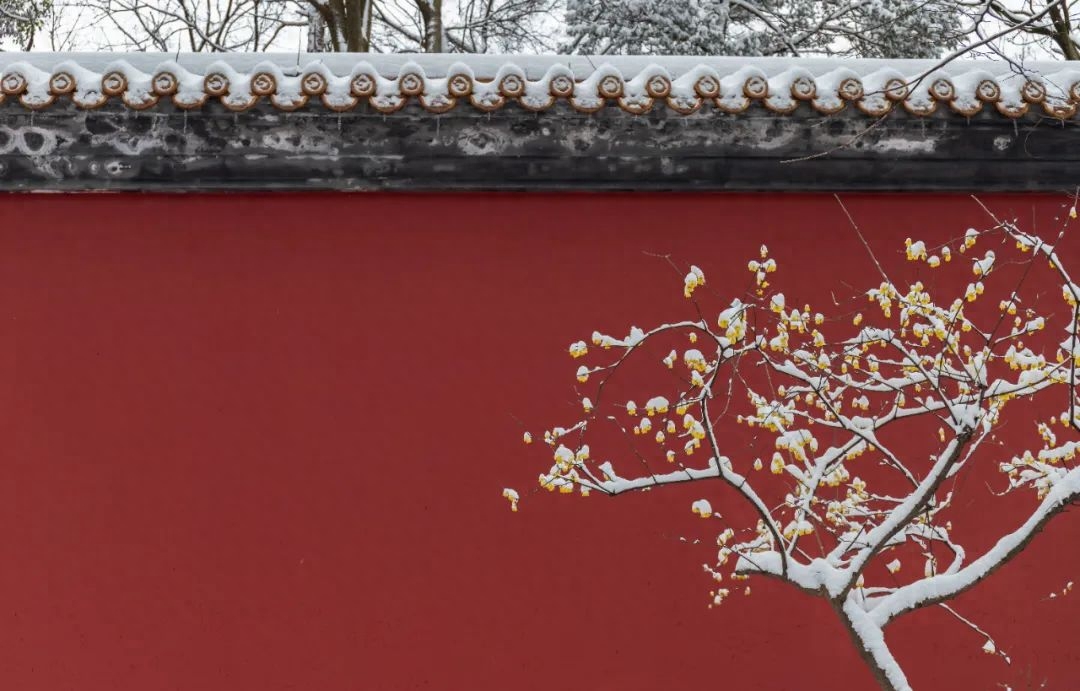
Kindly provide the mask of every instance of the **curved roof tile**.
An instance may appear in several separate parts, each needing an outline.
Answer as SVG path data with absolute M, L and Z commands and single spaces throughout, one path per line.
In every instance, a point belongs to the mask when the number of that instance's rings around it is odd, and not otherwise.
M 545 111 L 561 103 L 586 114 L 613 107 L 638 116 L 660 107 L 685 115 L 709 108 L 728 114 L 743 113 L 756 105 L 777 114 L 812 111 L 827 116 L 851 108 L 874 118 L 899 108 L 917 117 L 945 110 L 969 117 L 985 110 L 1016 119 L 1031 111 L 1060 119 L 1074 118 L 1080 105 L 1080 69 L 1045 63 L 1018 73 L 1011 64 L 958 61 L 942 67 L 923 61 L 726 58 L 609 58 L 604 62 L 569 56 L 370 56 L 306 56 L 307 64 L 291 64 L 281 56 L 232 55 L 210 61 L 199 55 L 164 60 L 164 56 L 93 54 L 4 54 L 0 66 L 0 101 L 16 101 L 28 109 L 41 110 L 69 98 L 79 108 L 95 109 L 114 99 L 140 111 L 168 101 L 180 109 L 199 108 L 214 99 L 230 111 L 243 112 L 264 101 L 285 112 L 317 104 L 341 113 L 365 106 L 382 113 L 393 113 L 414 102 L 430 113 L 443 113 L 460 106 L 495 112 L 511 103 L 531 111 Z

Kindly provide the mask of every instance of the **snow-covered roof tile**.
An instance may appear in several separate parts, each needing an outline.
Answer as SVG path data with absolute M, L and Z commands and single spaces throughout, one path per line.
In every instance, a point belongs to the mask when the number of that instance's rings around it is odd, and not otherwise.
M 167 101 L 182 109 L 198 108 L 214 98 L 230 111 L 243 112 L 264 101 L 285 112 L 316 103 L 334 112 L 350 111 L 364 105 L 380 113 L 394 112 L 413 102 L 430 113 L 442 113 L 463 105 L 485 111 L 499 110 L 512 102 L 534 112 L 556 107 L 560 102 L 586 114 L 613 107 L 637 115 L 661 106 L 686 115 L 710 107 L 725 113 L 741 113 L 757 105 L 778 114 L 796 113 L 801 107 L 827 116 L 851 106 L 868 116 L 880 116 L 897 107 L 921 117 L 945 108 L 967 117 L 987 109 L 1009 118 L 1021 117 L 1034 107 L 1051 118 L 1073 118 L 1080 103 L 1080 69 L 1049 63 L 1026 64 L 1022 73 L 1006 62 L 956 61 L 942 67 L 930 61 L 754 58 L 431 55 L 293 55 L 269 54 L 187 55 L 90 53 L 0 53 L 0 101 L 15 101 L 30 109 L 43 109 L 67 99 L 89 110 L 116 98 L 131 109 L 145 109 Z

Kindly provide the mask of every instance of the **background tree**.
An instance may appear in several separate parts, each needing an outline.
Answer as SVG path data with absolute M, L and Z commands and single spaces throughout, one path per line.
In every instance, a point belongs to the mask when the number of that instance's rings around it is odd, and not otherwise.
M 306 49 L 312 52 L 446 52 L 531 51 L 550 50 L 550 15 L 559 0 L 60 0 L 42 30 L 55 50 L 65 47 L 132 50 L 216 52 Z M 30 4 L 29 0 L 5 0 L 10 2 Z M 30 24 L 21 24 L 27 32 Z
M 9 42 L 21 49 L 28 50 L 33 47 L 36 30 L 41 27 L 44 18 L 51 9 L 51 0 L 0 0 L 0 45 Z
M 1080 60 L 1080 33 L 1076 27 L 1080 17 L 1080 3 L 1076 0 L 1024 0 L 1007 2 L 1000 0 L 966 0 L 960 3 L 968 17 L 974 33 L 982 34 L 994 25 L 1015 29 L 1008 41 L 1014 55 L 1018 53 L 1022 56 L 1051 56 L 1068 60 Z M 995 46 L 1001 53 L 1001 46 Z
M 581 54 L 806 55 L 937 58 L 966 46 L 975 54 L 990 52 L 1015 60 L 1038 57 L 1080 58 L 1079 0 L 729 0 L 57 0 L 54 7 L 29 0 L 1 0 L 0 36 L 18 36 L 20 46 L 32 43 L 34 26 L 48 34 L 50 48 L 104 48 L 166 51 L 287 50 L 370 52 L 565 52 Z
M 87 30 L 92 28 L 94 48 L 170 52 L 178 51 L 203 52 L 260 51 L 280 46 L 279 41 L 286 29 L 306 26 L 307 19 L 297 14 L 294 7 L 282 0 L 138 0 L 65 0 L 57 6 L 60 12 L 49 27 L 67 26 L 70 42 L 85 46 Z M 78 17 L 74 26 L 69 19 L 70 15 Z
M 934 0 L 882 0 L 868 3 L 864 0 L 567 0 L 567 51 L 587 53 L 674 54 L 699 55 L 834 55 L 872 57 L 937 57 L 960 44 L 963 38 L 961 9 L 953 2 Z
M 339 52 L 369 52 L 372 47 L 372 21 L 374 13 L 375 0 L 305 0 L 307 14 L 311 19 L 313 28 L 309 35 L 309 49 Z
M 383 29 L 382 41 L 388 50 L 407 51 L 419 46 L 426 52 L 453 52 L 470 53 L 549 52 L 556 47 L 557 19 L 561 0 L 387 0 L 375 4 L 376 26 Z
M 570 356 L 587 359 L 578 369 L 580 419 L 544 433 L 555 463 L 538 478 L 541 487 L 562 493 L 614 495 L 694 482 L 704 496 L 688 508 L 701 518 L 719 520 L 716 559 L 704 569 L 716 581 L 710 598 L 718 606 L 753 575 L 781 582 L 828 601 L 884 690 L 911 688 L 884 632 L 895 619 L 924 608 L 937 606 L 974 631 L 985 653 L 1007 657 L 990 634 L 957 611 L 953 600 L 1020 554 L 1042 528 L 1080 495 L 1080 399 L 1077 392 L 1080 363 L 1080 290 L 1057 251 L 1066 231 L 1048 241 L 1021 229 L 1015 221 L 994 218 L 991 226 L 936 245 L 909 238 L 903 251 L 910 264 L 895 266 L 869 255 L 881 280 L 863 294 L 819 312 L 771 286 L 781 268 L 765 246 L 748 262 L 748 291 L 710 308 L 703 271 L 691 265 L 681 286 L 693 316 L 619 338 L 599 333 L 569 346 Z M 981 482 L 963 482 L 972 475 L 996 482 L 993 492 L 1016 511 L 1015 493 L 1030 490 L 1019 525 L 1011 524 L 988 549 L 974 549 L 952 522 L 981 527 L 992 520 L 960 511 L 972 492 L 988 492 Z M 508 488 L 503 492 L 517 511 L 520 494 Z M 1077 215 L 1071 205 L 1065 226 Z
M 939 58 L 946 52 L 967 45 L 983 46 L 983 40 L 1003 29 L 1011 29 L 1007 35 L 986 42 L 987 49 L 1011 59 L 1039 57 L 1080 60 L 1080 35 L 1076 28 L 1080 12 L 1079 0 L 875 0 L 606 0 L 567 0 L 567 38 L 562 49 L 572 52 L 607 54 L 772 55 L 824 55 L 893 58 Z
M 552 47 L 550 20 L 559 0 L 303 0 L 313 21 L 308 50 L 403 52 L 441 53 L 446 52 L 479 53 L 494 52 L 535 52 Z

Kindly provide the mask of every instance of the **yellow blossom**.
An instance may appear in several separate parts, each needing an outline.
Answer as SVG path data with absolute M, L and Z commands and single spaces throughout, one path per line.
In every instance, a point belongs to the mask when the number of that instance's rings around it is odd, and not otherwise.
M 684 277 L 684 296 L 689 299 L 696 288 L 705 284 L 705 278 L 703 272 L 696 266 L 691 266 L 690 272 Z
M 692 503 L 692 512 L 702 518 L 710 518 L 713 514 L 713 510 L 709 502 L 704 499 L 700 499 Z
M 779 475 L 784 472 L 785 465 L 781 453 L 775 452 L 772 458 L 770 469 L 773 474 Z

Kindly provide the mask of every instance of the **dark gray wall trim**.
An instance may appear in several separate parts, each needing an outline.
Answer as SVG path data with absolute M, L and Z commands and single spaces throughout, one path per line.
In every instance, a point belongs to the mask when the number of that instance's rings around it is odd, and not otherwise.
M 512 104 L 490 115 L 462 108 L 437 116 L 412 105 L 389 116 L 361 108 L 340 114 L 317 108 L 287 114 L 264 104 L 246 113 L 233 113 L 214 103 L 186 113 L 166 104 L 138 112 L 114 103 L 88 112 L 67 103 L 34 113 L 13 102 L 0 103 L 0 190 L 142 190 L 146 191 L 460 189 L 771 190 L 1066 191 L 1080 182 L 1080 130 L 1077 123 L 1032 114 L 1013 121 L 988 111 L 969 118 L 945 111 L 923 119 L 898 110 L 877 121 L 850 110 L 824 117 L 804 105 L 793 115 L 776 115 L 759 106 L 734 116 L 712 111 L 684 117 L 662 108 L 645 115 L 631 115 L 612 107 L 588 116 L 563 105 L 535 114 Z

